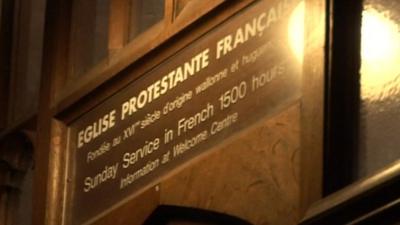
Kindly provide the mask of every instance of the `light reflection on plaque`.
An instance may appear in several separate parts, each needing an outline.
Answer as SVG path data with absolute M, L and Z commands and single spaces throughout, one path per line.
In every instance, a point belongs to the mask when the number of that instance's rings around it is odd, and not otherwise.
M 305 9 L 305 4 L 304 0 L 302 0 L 296 7 L 293 11 L 290 17 L 288 29 L 289 37 L 289 41 L 291 48 L 293 51 L 297 59 L 301 62 L 303 61 L 304 43 L 304 31 Z

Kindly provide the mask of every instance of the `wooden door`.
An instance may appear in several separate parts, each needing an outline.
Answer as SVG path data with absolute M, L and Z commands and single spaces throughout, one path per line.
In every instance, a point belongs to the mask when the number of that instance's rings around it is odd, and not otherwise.
M 298 222 L 303 212 L 321 193 L 322 137 L 324 46 L 324 1 L 315 0 L 269 1 L 194 1 L 186 6 L 192 9 L 180 11 L 175 20 L 165 19 L 147 31 L 119 49 L 112 48 L 100 63 L 90 67 L 82 76 L 68 78 L 74 60 L 80 62 L 72 48 L 79 44 L 77 51 L 84 51 L 82 43 L 75 42 L 70 30 L 74 7 L 66 0 L 49 1 L 48 17 L 45 79 L 43 83 L 41 111 L 39 117 L 40 141 L 38 145 L 41 153 L 37 155 L 38 174 L 36 178 L 37 202 L 35 217 L 36 224 L 91 225 L 120 225 L 131 224 L 140 225 L 160 206 L 169 205 L 220 213 L 242 219 L 256 225 L 273 224 L 292 225 Z M 163 224 L 228 224 L 220 221 L 193 220 L 194 216 L 186 218 L 177 217 Z M 111 36 L 119 34 L 112 29 Z M 110 28 L 114 27 L 110 17 Z M 207 2 L 206 7 L 198 7 Z

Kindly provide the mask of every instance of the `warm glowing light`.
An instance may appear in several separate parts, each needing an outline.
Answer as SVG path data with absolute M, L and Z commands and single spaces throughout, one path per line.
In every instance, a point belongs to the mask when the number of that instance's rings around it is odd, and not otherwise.
M 303 61 L 304 49 L 304 31 L 305 1 L 303 0 L 297 6 L 290 17 L 289 26 L 289 37 L 290 45 L 297 59 L 301 62 Z
M 366 99 L 375 100 L 385 98 L 382 94 L 386 84 L 394 80 L 400 71 L 400 35 L 399 28 L 396 23 L 389 18 L 386 14 L 377 11 L 371 8 L 366 8 L 363 13 L 362 28 L 362 33 L 361 54 L 362 58 L 361 75 L 361 91 L 362 98 Z

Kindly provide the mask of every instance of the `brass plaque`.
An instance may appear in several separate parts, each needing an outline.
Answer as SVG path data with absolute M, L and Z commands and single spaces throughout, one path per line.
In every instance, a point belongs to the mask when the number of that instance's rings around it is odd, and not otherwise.
M 161 181 L 163 176 L 236 133 L 255 123 L 262 118 L 280 111 L 300 98 L 301 62 L 296 56 L 290 40 L 290 18 L 297 1 L 287 1 L 262 1 L 252 5 L 212 30 L 135 81 L 131 83 L 73 122 L 70 127 L 70 143 L 71 147 L 70 170 L 71 189 L 70 224 L 84 224 L 116 205 L 127 200 L 140 189 L 152 183 Z

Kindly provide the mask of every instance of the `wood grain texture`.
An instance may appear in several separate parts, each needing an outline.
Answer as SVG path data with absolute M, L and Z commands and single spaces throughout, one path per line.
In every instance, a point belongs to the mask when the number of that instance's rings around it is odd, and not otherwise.
M 309 51 L 310 58 L 306 59 L 304 86 L 305 93 L 301 101 L 292 104 L 290 108 L 283 109 L 279 114 L 263 118 L 260 122 L 226 140 L 208 152 L 178 168 L 170 175 L 162 180 L 158 190 L 151 188 L 117 208 L 110 210 L 101 219 L 98 215 L 95 225 L 106 224 L 120 225 L 127 224 L 140 225 L 158 205 L 165 204 L 200 208 L 230 214 L 244 219 L 256 225 L 279 224 L 297 224 L 303 208 L 320 195 L 320 187 L 322 136 L 322 86 L 323 60 L 316 65 L 314 59 L 322 60 L 322 41 L 315 45 L 309 44 L 316 52 Z M 53 119 L 57 113 L 62 112 L 69 108 L 75 116 L 81 114 L 111 95 L 129 82 L 135 80 L 150 69 L 195 40 L 213 27 L 224 21 L 251 1 L 238 1 L 237 3 L 223 4 L 207 17 L 202 19 L 202 23 L 185 20 L 187 24 L 172 28 L 163 36 L 154 38 L 159 41 L 142 46 L 128 46 L 126 50 L 115 56 L 108 65 L 98 70 L 94 69 L 91 77 L 84 78 L 86 82 L 79 82 L 76 87 L 64 89 L 63 81 L 69 68 L 67 63 L 69 37 L 68 32 L 59 27 L 69 27 L 69 20 L 63 20 L 51 13 L 56 22 L 48 21 L 50 27 L 47 31 L 47 46 L 52 48 L 46 51 L 46 57 L 51 63 L 45 68 L 45 75 L 52 83 L 43 83 L 41 110 L 39 117 L 39 128 L 43 132 L 37 140 L 40 150 L 37 154 L 39 174 L 36 178 L 36 196 L 38 203 L 33 224 L 62 224 L 62 210 L 67 199 L 62 199 L 63 188 L 57 188 L 64 185 L 60 181 L 64 176 L 63 163 L 51 163 L 53 159 L 63 160 L 63 150 L 67 149 L 64 142 L 67 137 L 64 126 Z M 58 0 L 60 4 L 65 4 L 67 9 L 60 10 L 66 14 L 69 10 L 67 1 Z M 177 36 L 170 38 L 188 24 L 192 24 Z M 53 3 L 49 3 L 52 9 L 59 9 Z M 160 25 L 157 29 L 161 31 L 164 27 Z M 126 71 L 132 71 L 130 76 Z
M 128 29 L 129 13 L 130 5 L 128 1 L 124 0 L 116 0 L 118 1 L 113 1 L 109 4 L 111 5 L 110 10 L 109 38 L 108 47 L 111 54 L 115 51 L 121 49 L 126 43 L 128 39 Z M 137 4 L 132 7 L 138 7 Z M 140 3 L 135 1 L 136 4 Z
M 147 218 L 156 208 L 159 204 L 159 192 L 154 188 L 150 188 L 133 200 L 121 206 L 112 212 L 108 214 L 102 218 L 91 224 L 96 225 L 110 224 L 117 225 L 124 225 L 128 224 L 137 225 L 141 225 Z
M 325 78 L 324 74 L 325 62 L 326 58 L 325 51 L 325 28 L 326 6 L 324 1 L 316 0 L 306 0 L 306 20 L 304 67 L 303 66 L 304 73 L 302 81 L 303 86 L 302 93 L 303 94 L 302 101 L 301 126 L 302 131 L 301 142 L 303 151 L 301 161 L 301 185 L 302 189 L 301 206 L 303 214 L 309 208 L 312 203 L 321 198 L 322 192 L 323 148 L 324 106 Z
M 13 12 L 13 21 L 8 21 L 13 25 L 12 32 L 12 49 L 10 73 L 9 102 L 9 114 L 8 116 L 9 124 L 17 124 L 23 122 L 37 113 L 39 97 L 39 92 L 41 69 L 41 55 L 42 49 L 45 3 L 43 0 L 39 0 L 34 3 L 30 1 L 12 1 L 15 5 L 15 9 Z
M 46 7 L 46 20 L 44 40 L 43 67 L 43 72 L 41 81 L 40 92 L 39 111 L 37 119 L 37 128 L 38 132 L 35 153 L 34 151 L 35 169 L 33 188 L 33 201 L 34 203 L 32 221 L 32 225 L 61 225 L 64 218 L 62 214 L 64 205 L 64 189 L 66 185 L 65 174 L 65 161 L 66 138 L 67 134 L 64 124 L 54 119 L 50 106 L 54 100 L 56 90 L 60 89 L 65 80 L 69 65 L 67 60 L 69 37 L 69 27 L 70 5 L 65 1 L 48 1 Z
M 57 101 L 53 103 L 53 110 L 59 113 L 64 112 L 69 108 L 74 107 L 74 113 L 79 114 L 89 109 L 111 95 L 127 83 L 137 79 L 145 72 L 157 65 L 164 60 L 198 38 L 202 35 L 254 1 L 255 0 L 245 0 L 241 1 L 234 1 L 227 3 L 221 4 L 214 9 L 203 13 L 201 24 L 198 18 L 189 18 L 173 24 L 167 30 L 164 23 L 158 23 L 148 30 L 144 32 L 133 41 L 128 44 L 116 54 L 110 55 L 107 60 L 96 65 L 77 81 L 66 83 L 56 92 Z M 129 67 L 134 67 L 136 76 L 124 76 L 124 70 Z M 94 94 L 99 97 L 94 98 L 88 94 L 92 95 Z M 118 82 L 114 82 L 116 77 L 118 77 Z M 107 89 L 103 86 L 112 87 Z
M 9 106 L 8 108 L 9 93 L 10 73 L 12 45 L 12 35 L 13 14 L 14 6 L 13 1 L 0 1 L 0 12 L 1 10 L 0 19 L 0 73 L 1 73 L 0 80 L 0 130 L 6 128 L 8 120 L 7 121 Z
M 280 225 L 296 224 L 298 220 L 300 194 L 299 189 L 300 130 L 299 126 L 300 116 L 300 104 L 296 104 L 275 117 L 266 119 L 250 129 L 228 140 L 213 150 L 207 156 L 188 166 L 172 177 L 161 184 L 161 204 L 167 204 L 201 208 L 229 214 L 242 218 L 254 224 L 264 225 L 269 224 Z

